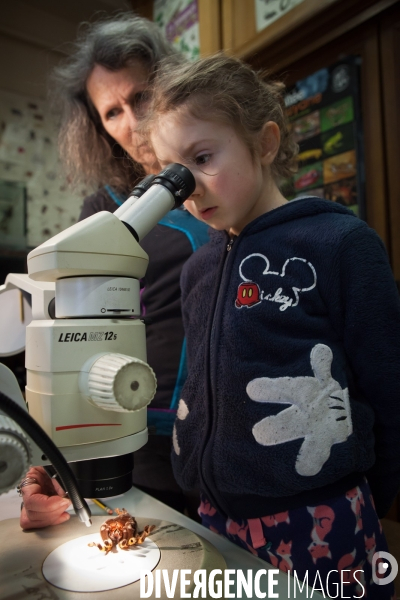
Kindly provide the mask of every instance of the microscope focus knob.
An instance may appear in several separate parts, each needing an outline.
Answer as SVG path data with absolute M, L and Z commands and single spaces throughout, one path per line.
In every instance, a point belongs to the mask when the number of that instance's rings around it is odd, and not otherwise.
M 154 372 L 148 364 L 139 359 L 121 354 L 112 353 L 103 355 L 94 362 L 88 372 L 81 371 L 80 382 L 80 388 L 83 393 L 90 397 L 91 401 L 102 409 L 120 412 L 129 412 L 141 409 L 150 403 L 156 393 L 156 380 Z
M 0 494 L 8 491 L 16 486 L 24 476 L 30 464 L 31 458 L 31 452 L 29 443 L 24 433 L 17 423 L 8 417 L 0 414 Z

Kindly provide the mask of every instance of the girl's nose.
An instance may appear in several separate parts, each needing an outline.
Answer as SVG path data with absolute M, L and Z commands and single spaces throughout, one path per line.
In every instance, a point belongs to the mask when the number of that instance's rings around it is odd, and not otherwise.
M 200 181 L 198 177 L 194 175 L 196 184 L 194 192 L 191 194 L 190 198 L 193 198 L 200 197 L 203 195 L 204 191 Z

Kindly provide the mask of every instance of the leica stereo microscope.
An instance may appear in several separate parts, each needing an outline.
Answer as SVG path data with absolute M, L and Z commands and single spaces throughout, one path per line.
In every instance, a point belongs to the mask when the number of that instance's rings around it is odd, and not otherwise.
M 140 310 L 140 280 L 146 272 L 148 257 L 140 246 L 140 241 L 168 211 L 178 207 L 194 192 L 195 182 L 190 170 L 181 165 L 172 163 L 155 176 L 147 177 L 115 213 L 100 212 L 76 224 L 37 247 L 28 256 L 28 275 L 10 274 L 0 292 L 14 294 L 9 303 L 9 313 L 18 313 L 18 301 L 24 311 L 14 330 L 20 329 L 19 338 L 26 334 L 26 403 L 29 413 L 59 449 L 72 469 L 83 497 L 106 497 L 123 493 L 132 486 L 133 453 L 147 442 L 146 408 L 155 394 L 156 382 L 151 366 L 147 364 L 145 329 Z M 31 442 L 21 429 L 7 415 L 0 402 L 0 452 L 6 460 L 0 459 L 0 483 L 6 481 L 9 489 L 22 478 L 29 464 L 48 466 L 50 461 L 41 448 Z M 16 386 L 4 370 L 0 374 L 0 392 L 10 396 L 21 405 L 23 400 L 17 398 Z M 4 339 L 0 353 L 9 354 L 22 350 L 20 340 L 8 353 Z M 8 314 L 0 314 L 0 320 L 17 320 Z

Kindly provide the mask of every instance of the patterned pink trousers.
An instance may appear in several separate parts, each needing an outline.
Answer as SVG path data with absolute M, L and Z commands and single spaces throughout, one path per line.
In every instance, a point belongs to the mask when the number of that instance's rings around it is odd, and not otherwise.
M 360 485 L 322 505 L 307 506 L 256 519 L 234 520 L 222 516 L 202 494 L 199 512 L 204 526 L 228 539 L 285 572 L 290 571 L 300 581 L 306 580 L 311 588 L 323 590 L 327 598 L 367 598 L 373 600 L 395 600 L 394 583 L 384 583 L 390 574 L 390 566 L 375 555 L 379 551 L 388 552 L 387 543 L 375 510 L 369 485 L 366 480 Z

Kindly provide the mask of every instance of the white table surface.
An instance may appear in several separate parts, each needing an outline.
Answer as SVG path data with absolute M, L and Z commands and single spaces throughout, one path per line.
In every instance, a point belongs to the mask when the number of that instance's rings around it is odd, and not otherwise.
M 187 517 L 139 490 L 133 487 L 130 491 L 120 496 L 103 500 L 106 504 L 113 508 L 124 508 L 133 515 L 139 517 L 146 517 L 166 520 L 180 525 L 192 531 L 206 539 L 223 555 L 228 569 L 241 570 L 247 577 L 247 570 L 251 569 L 254 575 L 260 569 L 268 570 L 274 568 L 257 557 L 235 545 L 225 538 L 207 529 L 200 524 Z M 17 517 L 19 519 L 21 499 L 14 489 L 0 496 L 0 520 Z M 311 589 L 300 591 L 296 585 L 296 597 L 294 595 L 292 578 L 290 597 L 288 592 L 288 576 L 280 571 L 273 579 L 279 582 L 272 590 L 277 593 L 280 600 L 286 600 L 293 597 L 300 599 L 310 597 Z M 268 599 L 268 576 L 262 575 L 259 580 L 261 592 L 265 592 Z M 88 500 L 93 515 L 101 515 L 107 517 L 106 513 Z M 316 591 L 311 595 L 314 600 L 324 598 Z M 236 589 L 236 584 L 229 588 L 231 593 Z M 229 578 L 235 582 L 235 573 Z M 86 528 L 82 523 L 83 533 Z M 64 527 L 69 527 L 67 522 Z M 254 593 L 253 598 L 258 598 Z

